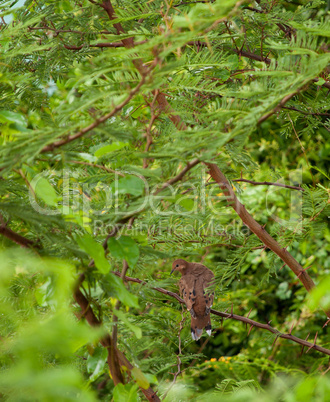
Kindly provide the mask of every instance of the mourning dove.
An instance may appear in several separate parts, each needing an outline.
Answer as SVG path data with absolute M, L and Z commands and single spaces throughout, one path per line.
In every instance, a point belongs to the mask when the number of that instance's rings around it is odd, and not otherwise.
M 210 292 L 207 288 L 213 283 L 214 275 L 212 271 L 203 265 L 198 263 L 190 263 L 182 259 L 178 259 L 173 262 L 171 274 L 175 271 L 179 271 L 182 276 L 179 282 L 180 293 L 185 303 L 187 308 L 191 315 L 191 333 L 193 340 L 197 341 L 201 337 L 204 327 L 209 337 L 211 334 L 210 310 L 212 306 L 214 297 L 214 292 Z

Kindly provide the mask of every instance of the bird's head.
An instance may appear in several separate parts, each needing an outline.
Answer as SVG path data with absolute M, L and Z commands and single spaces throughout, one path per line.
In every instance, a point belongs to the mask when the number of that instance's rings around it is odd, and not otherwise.
M 189 263 L 186 261 L 182 259 L 178 259 L 173 262 L 172 266 L 171 275 L 174 271 L 178 271 L 182 274 L 185 274 L 187 268 Z

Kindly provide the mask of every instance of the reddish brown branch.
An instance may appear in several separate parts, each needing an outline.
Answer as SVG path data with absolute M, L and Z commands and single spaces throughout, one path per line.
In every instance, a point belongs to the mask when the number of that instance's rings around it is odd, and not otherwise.
M 125 46 L 121 43 L 115 43 L 117 42 L 113 43 L 105 43 L 89 44 L 87 45 L 85 44 L 77 46 L 71 45 L 67 45 L 65 44 L 63 45 L 65 49 L 70 50 L 80 50 L 85 47 L 89 48 L 93 47 L 100 48 L 117 48 Z M 142 44 L 148 42 L 146 41 L 140 41 L 135 43 L 137 45 Z
M 242 179 L 236 179 L 231 181 L 236 182 L 243 182 L 248 183 L 254 185 L 270 185 L 275 186 L 292 189 L 302 191 L 304 191 L 305 190 L 301 187 L 294 186 L 281 184 L 280 183 L 264 181 L 265 182 L 257 182 L 241 178 Z
M 280 111 L 283 106 L 292 98 L 296 95 L 302 90 L 303 90 L 306 85 L 305 83 L 304 85 L 292 93 L 287 95 L 280 101 L 278 105 L 269 112 L 264 115 L 258 120 L 258 124 L 260 124 L 265 121 L 271 116 L 277 112 Z
M 263 58 L 259 55 L 257 55 L 253 53 L 242 50 L 239 51 L 239 52 L 235 49 L 231 49 L 229 50 L 241 56 L 246 57 L 253 60 L 265 62 L 266 64 L 270 65 L 272 60 L 266 57 Z M 330 82 L 326 82 L 321 85 L 324 87 L 330 89 Z M 319 78 L 315 78 L 310 81 L 314 82 L 318 82 L 319 80 Z
M 116 171 L 112 169 L 106 167 L 102 165 L 96 164 L 91 163 L 82 161 L 65 161 L 65 163 L 69 163 L 78 164 L 89 166 L 101 169 L 107 171 L 108 173 L 112 173 L 117 174 L 123 177 L 125 176 L 124 174 L 118 171 Z
M 260 323 L 251 319 L 247 317 L 237 315 L 232 312 L 229 313 L 217 311 L 218 310 L 211 309 L 211 313 L 215 315 L 223 318 L 232 319 L 239 321 L 251 326 L 266 330 L 276 335 L 281 338 L 290 340 L 301 345 L 310 349 L 313 349 L 330 356 L 330 350 L 320 346 L 316 345 L 315 341 L 312 343 L 292 335 L 293 334 L 283 334 L 276 329 L 270 326 L 269 323 L 265 324 Z M 177 294 L 169 291 L 165 289 L 157 287 L 151 287 L 151 289 L 155 290 L 165 295 L 175 298 L 180 304 L 185 304 L 184 300 Z M 144 285 L 147 285 L 147 282 L 139 279 L 125 276 L 124 280 L 137 283 Z M 119 272 L 112 272 L 118 276 L 122 274 Z
M 14 242 L 19 245 L 25 248 L 37 248 L 39 247 L 36 243 L 13 231 L 4 224 L 0 224 L 0 234 Z
M 330 117 L 330 113 L 311 112 L 306 112 L 294 107 L 283 106 L 282 108 L 285 109 L 296 111 L 296 112 L 301 113 L 305 115 L 318 116 L 325 116 Z
M 181 180 L 186 173 L 195 166 L 200 163 L 200 160 L 196 158 L 190 162 L 188 162 L 185 168 L 177 175 L 168 181 L 164 183 L 161 187 L 154 192 L 153 195 L 156 195 L 167 187 Z
M 24 237 L 8 228 L 3 216 L 0 213 L 0 234 L 19 245 L 25 248 L 39 248 L 39 245 L 37 244 L 33 241 Z

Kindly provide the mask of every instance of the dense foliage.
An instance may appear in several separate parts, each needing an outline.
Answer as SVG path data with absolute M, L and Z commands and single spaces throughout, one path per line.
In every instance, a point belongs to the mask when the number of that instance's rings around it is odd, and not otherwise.
M 330 311 L 330 210 L 329 165 L 330 161 L 329 52 L 329 4 L 319 0 L 234 1 L 114 0 L 2 2 L 1 20 L 0 201 L 0 246 L 1 348 L 0 395 L 6 401 L 87 401 L 185 400 L 275 401 L 330 401 L 329 325 L 325 325 Z M 191 340 L 189 314 L 171 292 L 178 293 L 176 277 L 170 276 L 171 264 L 176 257 L 204 263 L 216 274 L 214 310 L 222 312 L 225 319 L 212 314 L 213 331 L 210 339 L 205 333 L 199 342 Z M 234 314 L 278 329 L 276 333 L 240 322 Z M 252 216 L 245 219 L 231 189 Z M 308 339 L 312 347 L 290 341 L 291 334 L 302 340 Z M 229 181 L 218 180 L 211 168 L 216 166 Z M 272 236 L 271 244 L 265 240 L 267 232 Z

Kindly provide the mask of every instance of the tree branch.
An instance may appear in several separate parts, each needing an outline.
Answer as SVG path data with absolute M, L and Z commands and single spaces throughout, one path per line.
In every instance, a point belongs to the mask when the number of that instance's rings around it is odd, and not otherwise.
M 211 308 L 211 313 L 215 315 L 223 318 L 232 319 L 243 322 L 251 326 L 266 330 L 272 333 L 281 338 L 290 340 L 301 345 L 310 349 L 313 349 L 330 356 L 330 350 L 320 346 L 316 345 L 316 342 L 312 343 L 294 336 L 290 333 L 288 334 L 284 334 L 279 331 L 275 328 L 270 326 L 269 323 L 265 324 L 260 323 L 256 321 L 252 320 L 247 317 L 242 316 L 231 313 L 222 312 L 212 309 Z M 169 291 L 165 289 L 157 287 L 151 287 L 151 289 L 155 290 L 165 295 L 175 298 L 180 304 L 185 304 L 184 300 L 177 294 Z M 147 282 L 139 279 L 125 276 L 126 281 L 138 283 L 143 285 L 147 285 Z M 122 274 L 119 272 L 112 272 L 119 277 Z
M 330 117 L 330 113 L 326 113 L 312 112 L 306 112 L 301 110 L 294 107 L 283 106 L 282 108 L 285 109 L 292 110 L 301 113 L 305 115 L 318 116 L 325 116 Z
M 264 115 L 258 120 L 258 124 L 260 124 L 265 121 L 271 116 L 277 112 L 280 111 L 283 106 L 292 98 L 296 95 L 302 90 L 303 90 L 306 85 L 306 83 L 301 87 L 297 89 L 297 90 L 292 93 L 287 95 L 280 101 L 278 105 L 269 112 Z
M 19 245 L 25 248 L 40 248 L 36 243 L 31 240 L 24 237 L 13 231 L 4 224 L 0 224 L 0 234 L 14 242 Z
M 264 62 L 269 65 L 270 64 L 271 64 L 272 59 L 267 58 L 263 58 L 259 55 L 253 54 L 253 53 L 242 50 L 239 51 L 239 52 L 234 48 L 229 50 L 241 56 L 258 61 L 260 61 Z M 326 82 L 321 85 L 324 87 L 330 89 L 330 82 Z M 319 78 L 315 78 L 310 81 L 314 82 L 318 82 L 319 80 Z
M 185 168 L 178 174 L 174 177 L 163 184 L 160 188 L 153 192 L 153 195 L 156 195 L 163 190 L 169 186 L 181 180 L 186 173 L 195 166 L 201 162 L 200 160 L 196 158 L 190 162 L 188 162 Z
M 275 186 L 292 189 L 295 190 L 303 191 L 305 190 L 301 187 L 294 186 L 281 184 L 282 183 L 270 182 L 266 181 L 262 182 L 257 182 L 241 178 L 242 179 L 235 179 L 231 181 L 236 182 L 243 182 L 248 183 L 254 185 L 270 185 Z M 214 184 L 213 182 L 212 184 Z
M 106 167 L 102 165 L 96 164 L 91 163 L 82 161 L 75 161 L 71 160 L 73 161 L 66 161 L 63 163 L 68 163 L 79 164 L 93 167 L 101 169 L 107 171 L 108 173 L 112 173 L 117 174 L 123 177 L 125 177 L 126 176 L 122 173 Z
M 40 248 L 40 246 L 33 241 L 24 237 L 8 228 L 6 223 L 2 214 L 0 212 L 0 234 L 19 245 L 25 248 Z

